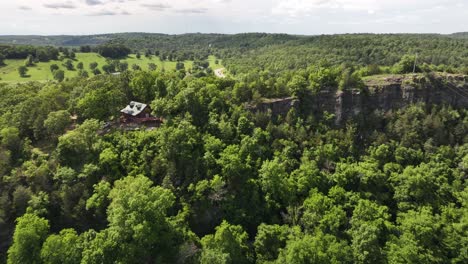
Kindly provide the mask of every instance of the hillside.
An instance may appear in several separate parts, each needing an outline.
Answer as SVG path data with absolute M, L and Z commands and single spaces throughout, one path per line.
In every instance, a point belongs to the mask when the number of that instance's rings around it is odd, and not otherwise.
M 156 34 L 124 33 L 94 36 L 17 37 L 16 44 L 0 44 L 0 96 L 0 263 L 110 263 L 267 264 L 442 263 L 465 264 L 468 250 L 468 39 L 441 35 L 397 34 L 376 35 L 368 34 L 301 36 L 274 34 L 191 34 L 176 36 Z M 90 68 L 91 62 L 97 62 L 97 71 Z M 54 47 L 46 45 L 77 45 L 83 46 Z M 19 77 L 19 70 L 26 70 L 25 77 Z M 3 37 L 8 42 L 15 38 Z
M 84 45 L 111 44 L 121 44 L 128 47 L 135 52 L 150 52 L 169 60 L 185 60 L 207 59 L 211 54 L 223 60 L 226 67 L 232 74 L 244 74 L 251 71 L 267 70 L 273 73 L 302 69 L 316 64 L 337 66 L 343 64 L 358 66 L 374 65 L 385 66 L 391 66 L 398 62 L 405 54 L 417 55 L 419 64 L 429 64 L 463 71 L 468 68 L 468 39 L 463 37 L 463 33 L 448 35 L 426 34 L 359 34 L 303 36 L 279 34 L 252 33 L 231 35 L 213 34 L 195 34 L 171 35 L 144 33 L 121 33 L 85 36 L 0 36 L 0 43 L 70 46 L 77 48 Z
M 107 59 L 95 53 L 80 53 L 78 52 L 73 60 L 74 70 L 68 70 L 63 64 L 65 60 L 51 60 L 47 62 L 38 62 L 28 68 L 27 77 L 20 77 L 17 68 L 25 64 L 23 59 L 12 60 L 14 59 L 8 59 L 4 61 L 5 66 L 0 66 L 0 82 L 17 82 L 38 81 L 53 80 L 53 75 L 49 67 L 54 64 L 58 66 L 60 70 L 65 71 L 65 78 L 69 78 L 76 77 L 79 73 L 79 69 L 76 68 L 79 63 L 83 63 L 84 69 L 89 75 L 93 75 L 90 65 L 93 62 L 97 63 L 100 71 L 105 73 L 102 66 L 110 64 Z M 160 71 L 163 70 L 172 71 L 176 69 L 177 61 L 172 61 L 162 60 L 157 56 L 149 56 L 151 57 L 142 56 L 137 59 L 135 54 L 130 54 L 128 57 L 118 60 L 123 63 L 127 63 L 129 68 L 133 68 L 135 64 L 144 70 L 149 70 L 149 64 L 153 62 L 156 66 L 156 70 Z M 215 57 L 211 56 L 208 61 L 213 69 L 222 68 L 223 66 L 217 63 Z M 192 69 L 193 61 L 187 61 L 183 61 L 185 68 L 188 71 Z

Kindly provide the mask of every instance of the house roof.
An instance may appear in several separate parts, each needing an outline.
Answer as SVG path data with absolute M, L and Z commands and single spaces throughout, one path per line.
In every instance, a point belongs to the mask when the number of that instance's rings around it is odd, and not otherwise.
M 127 114 L 129 115 L 136 116 L 142 112 L 148 106 L 145 104 L 133 101 L 131 101 L 129 105 L 127 105 L 123 110 L 122 108 L 121 113 Z

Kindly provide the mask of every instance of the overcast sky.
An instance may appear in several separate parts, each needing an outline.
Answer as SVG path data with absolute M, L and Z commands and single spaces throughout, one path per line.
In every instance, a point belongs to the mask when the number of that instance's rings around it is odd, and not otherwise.
M 447 33 L 468 31 L 468 0 L 153 0 L 4 0 L 0 0 L 0 35 L 17 34 L 40 34 L 45 35 L 68 34 L 87 34 L 125 32 L 153 32 L 174 34 L 192 32 L 217 33 L 261 32 L 276 32 L 307 35 L 322 34 L 367 32 L 380 33 L 398 32 L 409 33 Z

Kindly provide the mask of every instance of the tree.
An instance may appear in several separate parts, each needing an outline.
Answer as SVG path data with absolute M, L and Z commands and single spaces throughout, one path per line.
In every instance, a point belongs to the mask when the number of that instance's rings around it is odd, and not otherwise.
M 29 54 L 26 59 L 24 63 L 24 66 L 29 67 L 34 65 L 34 57 L 30 54 Z
M 109 74 L 115 71 L 115 68 L 112 66 L 108 64 L 104 65 L 103 64 L 102 68 L 105 73 Z
M 279 208 L 288 206 L 290 204 L 291 190 L 290 192 L 291 187 L 288 181 L 288 177 L 287 173 L 283 164 L 282 165 L 277 157 L 273 161 L 265 161 L 259 171 L 260 184 L 263 192 L 265 193 L 265 200 L 274 208 Z
M 123 45 L 119 44 L 106 44 L 96 47 L 95 50 L 102 56 L 108 58 L 121 58 L 125 57 L 129 54 L 131 50 Z
M 53 234 L 46 238 L 41 250 L 41 258 L 44 263 L 59 264 L 69 264 L 80 263 L 81 259 L 82 247 L 82 238 L 80 238 L 74 229 L 64 229 L 58 234 Z
M 69 59 L 65 61 L 63 65 L 66 69 L 70 71 L 74 70 L 74 68 L 73 61 Z
M 392 70 L 393 70 L 394 73 L 401 73 L 399 74 L 409 73 L 413 72 L 414 69 L 416 72 L 420 72 L 420 68 L 416 65 L 415 66 L 416 60 L 416 56 L 408 55 L 404 55 L 398 63 L 394 65 Z
M 202 238 L 201 242 L 203 249 L 200 262 L 204 264 L 212 263 L 213 259 L 221 260 L 223 261 L 215 261 L 218 263 L 251 263 L 252 257 L 249 248 L 247 244 L 248 236 L 241 226 L 237 225 L 230 225 L 227 221 L 223 221 L 216 229 L 215 234 L 206 236 Z
M 136 58 L 139 59 L 141 58 L 141 56 L 139 52 L 136 53 Z
M 77 76 L 84 78 L 88 78 L 89 76 L 88 72 L 84 70 L 79 70 Z
M 67 58 L 68 58 L 70 54 L 70 52 L 68 48 L 64 48 L 62 49 L 63 55 Z
M 386 207 L 377 205 L 377 204 L 368 200 L 360 200 L 353 212 L 353 216 L 350 222 L 352 226 L 348 232 L 352 235 L 352 242 L 351 246 L 353 251 L 354 261 L 356 263 L 380 263 L 385 261 L 384 241 L 386 241 L 392 227 L 391 223 L 389 222 L 390 216 Z
M 145 52 L 145 57 L 150 58 L 151 58 L 151 54 L 152 55 L 150 50 L 148 48 Z
M 98 63 L 96 62 L 92 62 L 89 64 L 89 68 L 92 70 L 96 69 L 98 67 Z
M 411 210 L 405 213 L 399 214 L 397 221 L 399 223 L 398 230 L 399 235 L 388 242 L 388 259 L 389 263 L 439 263 L 443 262 L 442 249 L 440 245 L 441 235 L 440 229 L 441 227 L 441 223 L 438 215 L 433 215 L 430 208 L 426 207 L 423 207 L 416 210 Z
M 46 238 L 49 231 L 49 224 L 47 220 L 32 214 L 27 213 L 16 220 L 16 225 L 12 244 L 8 250 L 8 264 L 33 263 L 41 263 L 40 254 L 42 245 Z
M 154 63 L 148 63 L 148 67 L 149 71 L 155 71 L 157 69 L 157 65 Z
M 57 70 L 53 72 L 53 75 L 54 79 L 60 82 L 62 82 L 64 80 L 65 76 L 65 72 L 62 70 Z
M 128 70 L 128 62 L 123 61 L 125 62 L 120 62 L 118 68 L 120 72 L 124 72 L 124 71 Z
M 20 66 L 19 65 L 18 70 L 20 77 L 27 77 L 28 68 L 25 66 Z
M 84 67 L 83 62 L 78 62 L 77 65 L 77 69 L 81 69 L 81 71 Z
M 347 217 L 342 205 L 336 205 L 332 199 L 317 191 L 317 189 L 312 189 L 309 196 L 303 203 L 303 215 L 301 219 L 301 222 L 307 232 L 312 233 L 316 230 L 320 230 L 321 232 L 333 234 L 339 234 L 347 222 Z
M 287 226 L 271 225 L 261 224 L 258 228 L 257 234 L 255 238 L 254 246 L 256 255 L 257 263 L 260 263 L 277 260 L 280 250 L 284 248 L 288 239 L 289 227 Z
M 156 76 L 151 73 L 144 71 L 139 71 L 134 74 L 134 77 L 131 82 L 130 85 L 131 90 L 134 97 L 143 102 L 151 102 L 154 98 L 155 94 L 154 85 L 156 80 Z
M 97 120 L 92 119 L 88 119 L 79 126 L 74 130 L 67 133 L 59 137 L 59 141 L 57 147 L 57 154 L 60 161 L 63 166 L 68 166 L 72 167 L 85 164 L 87 159 L 93 156 L 95 149 L 95 145 L 98 140 L 97 132 L 102 126 L 101 122 Z
M 136 260 L 145 260 L 152 262 L 157 259 L 166 260 L 161 262 L 168 262 L 174 255 L 173 249 L 177 246 L 173 236 L 172 229 L 166 217 L 167 212 L 173 205 L 175 201 L 175 197 L 172 192 L 159 186 L 153 187 L 151 181 L 147 178 L 141 175 L 135 177 L 129 176 L 115 182 L 114 187 L 110 192 L 109 197 L 111 202 L 108 208 L 107 218 L 109 223 L 109 227 L 99 233 L 97 237 L 86 246 L 83 255 L 83 259 L 89 261 L 93 262 L 99 259 L 108 262 L 114 260 L 118 262 L 129 263 L 135 263 Z M 93 249 L 96 247 L 102 249 L 97 252 Z M 112 252 L 110 256 L 106 252 Z
M 142 69 L 141 68 L 139 65 L 135 64 L 134 65 L 133 63 L 132 68 L 134 71 L 138 71 Z
M 96 68 L 92 70 L 93 74 L 96 75 L 100 75 L 101 73 L 101 71 L 97 68 Z
M 394 173 L 390 179 L 390 180 L 395 191 L 394 198 L 399 204 L 400 210 L 404 210 L 413 209 L 418 206 L 431 205 L 437 208 L 448 201 L 449 194 L 446 188 L 449 184 L 449 180 L 451 176 L 451 171 L 446 164 L 442 163 L 430 162 L 432 163 L 423 163 L 416 167 L 412 166 L 406 167 L 402 173 Z
M 183 62 L 178 61 L 176 64 L 176 70 L 180 70 L 185 69 L 185 66 Z
M 71 123 L 70 113 L 68 111 L 64 110 L 49 113 L 48 117 L 47 118 L 44 122 L 44 126 L 51 137 L 56 137 L 62 134 L 65 130 Z
M 50 66 L 50 70 L 52 73 L 60 68 L 59 67 L 57 64 L 53 64 L 51 65 Z
M 305 263 L 321 264 L 334 263 L 352 263 L 352 254 L 350 248 L 345 241 L 338 240 L 337 237 L 330 235 L 326 235 L 318 231 L 315 235 L 308 235 L 296 234 L 292 235 L 290 240 L 288 240 L 285 250 L 281 250 L 277 263 L 300 264 Z M 299 233 L 296 229 L 294 232 Z

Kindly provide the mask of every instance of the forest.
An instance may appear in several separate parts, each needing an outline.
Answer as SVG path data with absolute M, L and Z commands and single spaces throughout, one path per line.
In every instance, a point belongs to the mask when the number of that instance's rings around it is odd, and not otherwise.
M 173 60 L 195 59 L 190 72 L 183 67 L 163 71 L 126 67 L 120 73 L 70 77 L 62 80 L 0 83 L 0 263 L 353 263 L 466 263 L 468 256 L 468 105 L 468 62 L 468 40 L 462 35 L 366 35 L 304 36 L 257 34 L 226 35 L 210 34 L 193 34 L 177 36 L 130 33 L 107 36 L 105 43 L 91 43 L 92 36 L 83 37 L 74 48 L 81 52 L 95 51 L 110 57 L 125 57 L 131 52 L 173 55 Z M 380 89 L 413 89 L 418 92 L 433 86 L 463 103 L 417 101 L 385 111 L 378 107 L 336 123 L 336 112 L 312 111 L 318 97 L 326 92 L 338 95 L 347 92 L 370 98 L 370 83 Z M 36 54 L 47 51 L 60 57 L 73 52 L 68 45 L 53 43 L 23 43 L 20 47 L 5 41 L 0 50 L 6 56 L 20 56 L 17 50 L 35 59 Z M 163 120 L 159 127 L 124 123 L 121 111 L 132 101 L 147 104 L 153 117 Z M 297 103 L 282 111 L 260 111 L 260 104 L 291 97 Z M 207 60 L 209 55 L 221 59 L 229 74 L 225 79 L 215 76 Z M 398 78 L 407 78 L 418 82 L 404 81 L 396 87 L 386 83 Z M 458 80 L 456 85 L 450 84 L 449 78 Z M 321 103 L 337 104 L 334 96 L 330 102 Z

